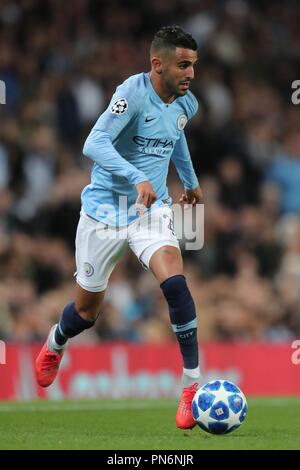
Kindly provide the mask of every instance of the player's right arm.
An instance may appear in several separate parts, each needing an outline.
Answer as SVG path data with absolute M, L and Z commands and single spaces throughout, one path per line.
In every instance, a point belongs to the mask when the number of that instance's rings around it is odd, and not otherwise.
M 113 145 L 114 141 L 131 120 L 135 118 L 138 112 L 141 99 L 138 92 L 122 85 L 113 96 L 109 106 L 106 110 L 99 118 L 86 140 L 83 149 L 83 154 L 87 157 L 91 159 L 102 168 L 114 175 L 124 177 L 133 185 L 135 186 L 138 194 L 138 199 L 142 200 L 146 207 L 150 207 L 156 198 L 154 191 L 145 174 L 130 163 L 120 155 Z

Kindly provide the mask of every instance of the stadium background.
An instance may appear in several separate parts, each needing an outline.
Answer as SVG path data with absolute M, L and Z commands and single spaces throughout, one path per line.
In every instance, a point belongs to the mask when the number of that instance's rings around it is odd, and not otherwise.
M 291 345 L 300 334 L 300 108 L 291 103 L 291 83 L 299 77 L 300 11 L 296 1 L 253 2 L 242 0 L 220 1 L 169 0 L 117 1 L 76 0 L 67 3 L 56 0 L 0 0 L 0 79 L 6 83 L 6 105 L 0 105 L 0 339 L 6 342 L 6 365 L 0 365 L 2 380 L 0 398 L 34 398 L 38 394 L 55 398 L 66 396 L 168 396 L 178 392 L 180 361 L 169 322 L 167 306 L 152 275 L 144 271 L 130 251 L 113 273 L 101 316 L 96 327 L 73 340 L 58 380 L 46 393 L 36 389 L 33 374 L 33 360 L 50 327 L 59 317 L 62 308 L 74 295 L 74 237 L 80 209 L 80 191 L 89 180 L 90 163 L 81 153 L 84 140 L 97 117 L 105 108 L 116 86 L 130 75 L 149 69 L 149 44 L 155 31 L 165 24 L 180 24 L 194 35 L 199 45 L 199 63 L 192 89 L 200 103 L 200 112 L 186 130 L 195 168 L 205 193 L 205 246 L 200 252 L 184 252 L 186 274 L 197 306 L 202 365 L 206 377 L 225 376 L 241 384 L 247 394 L 296 394 L 300 392 L 299 374 Z M 175 200 L 182 190 L 172 170 L 168 185 Z

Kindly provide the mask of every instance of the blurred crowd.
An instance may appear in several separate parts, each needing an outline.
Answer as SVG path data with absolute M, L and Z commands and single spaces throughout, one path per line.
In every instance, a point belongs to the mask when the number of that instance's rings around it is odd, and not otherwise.
M 80 209 L 80 192 L 89 181 L 90 163 L 82 154 L 83 143 L 92 125 L 107 105 L 116 86 L 131 74 L 149 70 L 149 45 L 154 33 L 163 25 L 179 24 L 193 34 L 199 46 L 199 60 L 192 89 L 200 102 L 200 111 L 186 129 L 194 165 L 205 194 L 205 247 L 198 251 L 183 251 L 186 276 L 196 303 L 201 341 L 248 341 L 252 340 L 285 341 L 300 336 L 300 108 L 291 103 L 291 83 L 299 78 L 300 48 L 300 10 L 296 1 L 196 0 L 74 0 L 67 2 L 56 0 L 0 0 L 0 79 L 6 83 L 6 105 L 0 105 L 0 339 L 17 342 L 42 341 L 51 325 L 59 318 L 62 309 L 74 296 L 74 241 Z M 153 275 L 142 268 L 132 253 L 128 252 L 112 275 L 102 312 L 95 328 L 84 333 L 76 341 L 116 340 L 158 342 L 174 339 L 170 326 L 167 306 Z M 170 192 L 176 201 L 182 190 L 172 168 L 169 180 Z

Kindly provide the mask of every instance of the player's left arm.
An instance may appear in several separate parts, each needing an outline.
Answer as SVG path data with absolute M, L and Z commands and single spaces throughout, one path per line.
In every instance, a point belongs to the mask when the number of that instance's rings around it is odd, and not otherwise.
M 176 170 L 183 185 L 185 190 L 178 202 L 195 205 L 201 201 L 203 197 L 203 192 L 201 188 L 197 177 L 194 170 L 191 157 L 185 135 L 182 130 L 180 138 L 177 142 L 174 149 L 171 159 L 175 166 Z

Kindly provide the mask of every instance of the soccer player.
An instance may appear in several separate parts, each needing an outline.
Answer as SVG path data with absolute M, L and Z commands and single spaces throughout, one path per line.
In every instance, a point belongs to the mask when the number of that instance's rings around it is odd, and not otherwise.
M 194 76 L 194 66 L 197 60 L 197 45 L 192 36 L 177 26 L 167 26 L 157 32 L 152 42 L 150 51 L 151 71 L 131 76 L 117 88 L 106 111 L 101 115 L 88 136 L 83 149 L 83 154 L 94 162 L 90 184 L 82 191 L 82 209 L 76 237 L 76 260 L 77 270 L 76 299 L 64 308 L 58 324 L 53 326 L 45 343 L 36 360 L 36 375 L 39 385 L 47 387 L 54 381 L 68 339 L 93 326 L 99 314 L 110 275 L 129 245 L 144 267 L 151 270 L 158 282 L 168 304 L 171 324 L 178 341 L 183 361 L 182 394 L 176 417 L 176 426 L 185 429 L 195 426 L 191 410 L 191 403 L 197 389 L 200 377 L 198 358 L 197 327 L 195 305 L 183 274 L 183 263 L 179 245 L 172 226 L 172 215 L 166 182 L 170 159 L 172 159 L 184 188 L 180 202 L 195 205 L 202 200 L 202 191 L 194 171 L 184 132 L 185 123 L 196 114 L 198 105 L 194 96 L 189 90 L 190 83 Z M 149 217 L 151 221 L 151 229 L 149 232 Z

